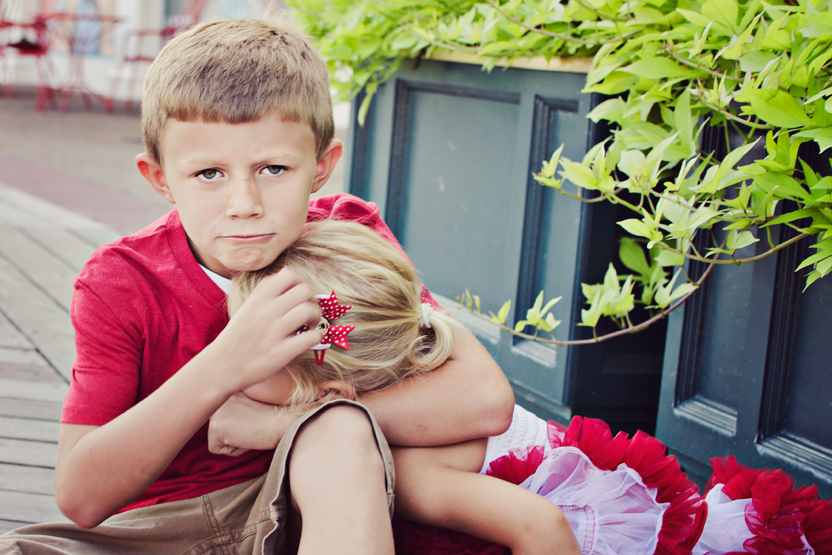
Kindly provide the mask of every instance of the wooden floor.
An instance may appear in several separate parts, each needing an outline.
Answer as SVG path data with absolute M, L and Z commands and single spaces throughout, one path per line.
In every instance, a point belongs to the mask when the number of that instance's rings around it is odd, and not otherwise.
M 69 315 L 73 279 L 97 246 L 116 239 L 119 235 L 111 228 L 53 205 L 0 183 L 0 533 L 28 523 L 66 520 L 54 504 L 53 479 L 57 440 L 62 401 L 67 391 L 74 354 L 73 335 Z

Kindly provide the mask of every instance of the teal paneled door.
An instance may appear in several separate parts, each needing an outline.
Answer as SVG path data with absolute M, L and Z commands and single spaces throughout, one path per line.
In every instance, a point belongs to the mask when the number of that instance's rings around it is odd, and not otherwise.
M 424 60 L 416 69 L 404 68 L 375 95 L 365 126 L 353 125 L 348 146 L 350 192 L 377 203 L 431 291 L 443 297 L 447 306 L 467 289 L 483 298 L 483 311 L 497 311 L 506 299 L 515 299 L 510 320 L 522 319 L 541 288 L 548 297 L 563 296 L 552 312 L 563 324 L 555 331 L 562 340 L 587 337 L 589 331 L 576 325 L 582 302 L 580 281 L 601 281 L 618 241 L 613 207 L 591 207 L 538 185 L 530 176 L 563 143 L 563 156 L 578 161 L 603 134 L 586 117 L 594 98 L 582 92 L 585 74 L 514 69 L 483 72 L 478 66 Z M 543 417 L 566 421 L 574 414 L 599 415 L 623 427 L 653 427 L 658 395 L 663 329 L 641 339 L 575 348 L 557 348 L 517 339 L 457 309 L 453 314 L 470 326 L 502 366 L 513 385 L 518 401 Z

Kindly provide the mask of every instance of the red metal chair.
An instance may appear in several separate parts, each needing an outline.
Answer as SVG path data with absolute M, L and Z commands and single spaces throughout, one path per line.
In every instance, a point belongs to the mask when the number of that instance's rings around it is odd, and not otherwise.
M 188 0 L 182 13 L 169 19 L 168 24 L 162 29 L 138 29 L 127 32 L 123 38 L 120 61 L 116 69 L 110 95 L 105 104 L 105 111 L 112 111 L 115 103 L 116 96 L 123 80 L 125 83 L 125 99 L 124 106 L 128 111 L 132 105 L 132 100 L 135 93 L 137 70 L 136 65 L 143 63 L 148 64 L 153 61 L 161 48 L 168 40 L 199 22 L 209 0 Z M 148 46 L 146 40 L 155 41 Z
M 35 59 L 38 76 L 37 83 L 37 108 L 42 111 L 46 109 L 47 103 L 55 104 L 56 88 L 54 84 L 54 74 L 48 56 L 50 41 L 47 17 L 42 14 L 38 14 L 30 18 L 20 19 L 20 11 L 15 0 L 0 0 L 0 62 L 4 67 L 3 83 L 6 96 L 11 96 L 12 90 L 12 84 L 10 76 L 11 70 L 7 56 L 10 52 L 19 57 L 29 57 Z

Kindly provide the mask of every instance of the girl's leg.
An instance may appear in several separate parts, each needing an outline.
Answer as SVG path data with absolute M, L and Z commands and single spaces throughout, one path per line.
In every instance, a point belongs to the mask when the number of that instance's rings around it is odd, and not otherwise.
M 485 453 L 486 440 L 478 440 L 457 445 L 433 448 L 399 448 L 393 450 L 397 475 L 396 496 L 396 514 L 413 521 L 467 533 L 512 549 L 513 555 L 549 555 L 553 553 L 579 555 L 581 551 L 566 519 L 558 508 L 546 499 L 509 482 L 479 474 Z

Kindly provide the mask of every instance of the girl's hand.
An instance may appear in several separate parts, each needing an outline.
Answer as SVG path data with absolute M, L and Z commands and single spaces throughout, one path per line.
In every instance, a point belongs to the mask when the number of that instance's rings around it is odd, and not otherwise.
M 258 402 L 248 397 L 241 391 L 230 397 L 210 418 L 208 434 L 209 449 L 211 453 L 233 456 L 238 456 L 249 450 L 269 450 L 275 448 L 284 434 L 298 418 L 300 414 L 277 406 Z

